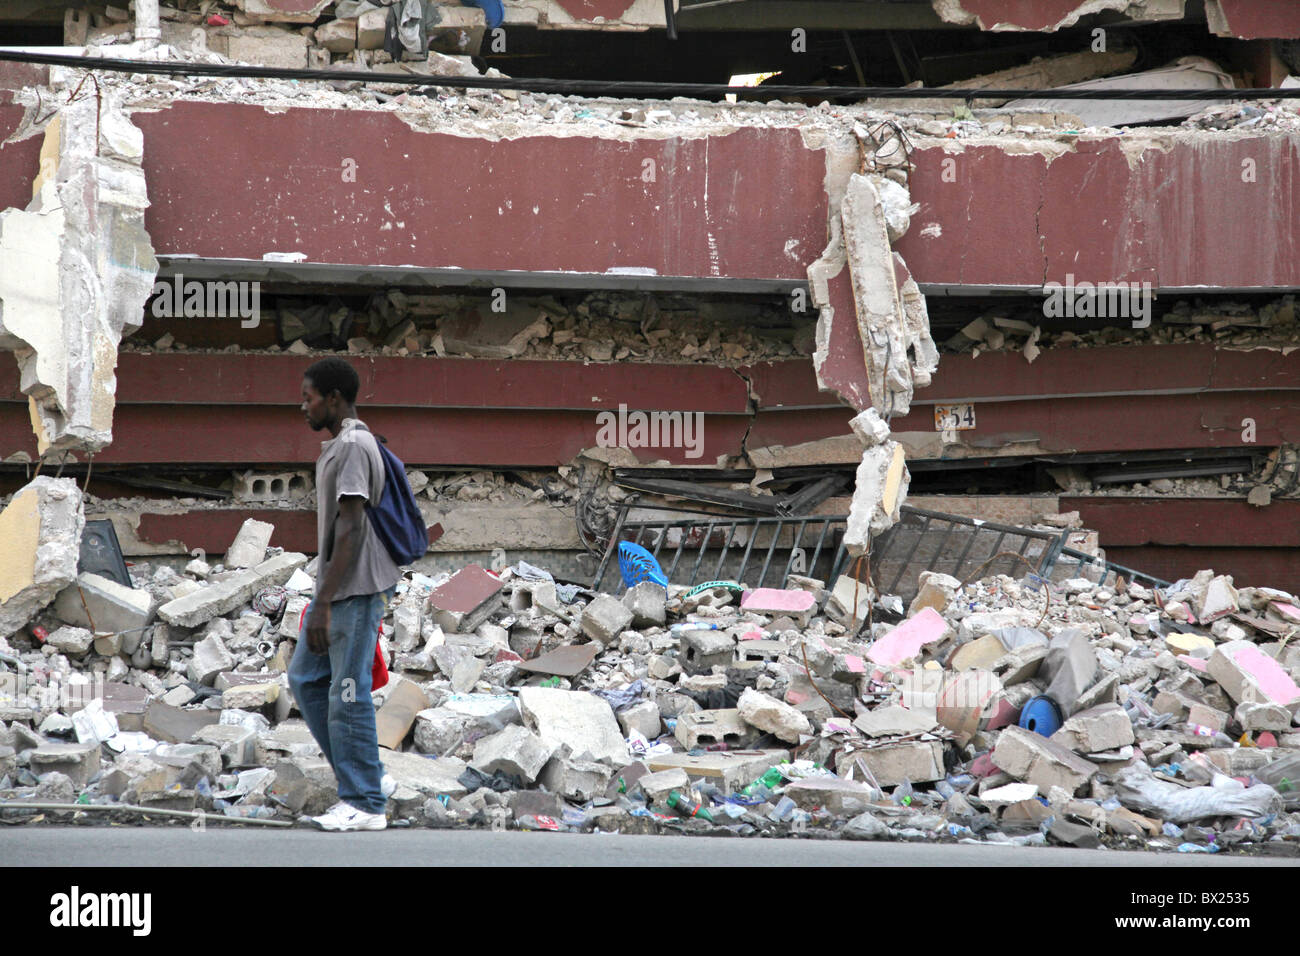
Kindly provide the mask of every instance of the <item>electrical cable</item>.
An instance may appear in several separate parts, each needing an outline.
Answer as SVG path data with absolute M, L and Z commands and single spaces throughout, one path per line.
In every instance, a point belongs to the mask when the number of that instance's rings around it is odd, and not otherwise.
M 867 87 L 834 87 L 810 85 L 768 85 L 757 87 L 740 87 L 716 83 L 674 83 L 645 81 L 569 80 L 542 78 L 439 76 L 386 73 L 368 70 L 312 69 L 261 67 L 248 65 L 136 60 L 29 52 L 10 49 L 0 51 L 0 61 L 127 73 L 198 77 L 357 82 L 426 87 L 520 91 L 566 95 L 636 98 L 713 97 L 742 93 L 747 97 L 813 97 L 823 100 L 882 98 L 901 99 L 1007 100 L 1018 99 L 1218 101 L 1284 99 L 1300 99 L 1300 88 L 1193 89 L 1189 90 L 1151 89 L 1095 90 L 1071 88 L 1027 89 L 970 89 Z

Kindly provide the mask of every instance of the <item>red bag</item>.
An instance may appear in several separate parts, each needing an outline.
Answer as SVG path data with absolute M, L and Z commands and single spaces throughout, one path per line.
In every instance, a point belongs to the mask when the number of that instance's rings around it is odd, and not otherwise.
M 372 691 L 382 688 L 389 682 L 389 674 L 378 639 L 382 637 L 382 619 L 377 636 L 374 659 L 372 663 Z M 300 614 L 298 629 L 301 632 L 305 616 L 311 605 L 309 603 Z

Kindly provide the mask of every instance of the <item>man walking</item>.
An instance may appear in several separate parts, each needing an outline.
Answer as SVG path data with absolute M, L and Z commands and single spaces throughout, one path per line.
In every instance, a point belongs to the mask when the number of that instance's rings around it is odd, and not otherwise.
M 312 822 L 325 831 L 384 830 L 387 791 L 391 792 L 392 780 L 382 775 L 370 681 L 379 625 L 401 573 L 366 516 L 365 505 L 378 505 L 384 493 L 385 470 L 375 437 L 358 417 L 355 402 L 360 383 L 358 373 L 342 358 L 328 357 L 307 368 L 302 385 L 302 410 L 312 430 L 329 432 L 331 439 L 323 442 L 315 473 L 318 514 L 318 550 L 315 591 L 289 670 L 289 683 L 304 719 L 335 773 L 340 801 Z

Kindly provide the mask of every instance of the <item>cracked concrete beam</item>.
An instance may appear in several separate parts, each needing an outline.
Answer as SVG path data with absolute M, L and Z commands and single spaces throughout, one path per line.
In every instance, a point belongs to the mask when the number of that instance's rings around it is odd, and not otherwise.
M 143 137 L 110 93 L 99 110 L 96 97 L 86 96 L 62 108 L 46 127 L 32 201 L 25 210 L 6 209 L 0 219 L 0 346 L 14 351 L 20 367 L 20 388 L 28 397 L 38 449 L 98 451 L 111 441 L 117 347 L 124 332 L 139 327 L 158 267 L 142 216 L 148 204 L 142 167 Z

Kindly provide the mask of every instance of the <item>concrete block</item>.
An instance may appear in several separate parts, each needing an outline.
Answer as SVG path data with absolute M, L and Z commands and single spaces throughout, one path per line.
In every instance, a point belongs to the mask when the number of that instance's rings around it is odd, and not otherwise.
M 738 709 L 722 709 L 718 710 L 704 710 L 678 716 L 674 736 L 686 750 L 694 750 L 713 745 L 725 744 L 728 749 L 743 749 L 750 745 L 759 735 L 753 727 L 742 720 Z
M 235 5 L 249 16 L 265 21 L 310 24 L 314 22 L 325 8 L 331 5 L 334 0 L 235 0 Z
M 86 571 L 76 577 L 74 584 L 60 591 L 54 602 L 54 612 L 59 619 L 74 626 L 88 628 L 98 633 L 118 632 L 145 627 L 152 618 L 153 599 L 148 591 L 124 587 L 111 580 Z
M 659 707 L 654 701 L 645 700 L 624 709 L 616 715 L 624 736 L 629 736 L 634 730 L 647 739 L 653 741 L 662 733 L 663 727 Z
M 309 498 L 314 491 L 314 482 L 310 472 L 298 471 L 267 473 L 255 472 L 251 470 L 236 474 L 232 492 L 234 501 L 248 504 L 299 501 Z
M 307 69 L 309 44 L 307 38 L 295 32 L 269 26 L 248 26 L 239 28 L 238 34 L 223 36 L 220 32 L 210 33 L 208 43 L 210 49 L 237 61 L 254 65 L 290 69 Z
M 482 773 L 490 775 L 499 771 L 522 779 L 528 783 L 534 782 L 553 754 L 554 748 L 548 745 L 537 735 L 520 725 L 512 724 L 495 734 L 481 738 L 476 742 L 470 766 Z
M 888 705 L 868 712 L 859 716 L 852 725 L 868 737 L 881 737 L 900 736 L 933 731 L 939 724 L 933 711 L 912 710 L 898 705 Z
M 950 669 L 958 671 L 974 669 L 991 669 L 994 664 L 1007 654 L 1007 649 L 999 638 L 992 634 L 986 634 L 973 640 L 960 645 L 952 655 L 948 664 Z
M 748 612 L 772 617 L 783 616 L 793 619 L 800 628 L 806 627 L 816 609 L 816 598 L 811 592 L 797 589 L 756 588 L 745 592 L 741 601 L 741 609 Z
M 92 633 L 89 629 L 72 626 L 63 626 L 50 633 L 46 643 L 64 654 L 75 657 L 80 657 L 88 652 L 94 640 Z
M 444 4 L 438 6 L 438 22 L 428 28 L 429 50 L 449 54 L 473 56 L 479 53 L 486 27 L 486 17 L 483 11 L 474 7 Z
M 292 812 L 307 815 L 320 815 L 338 800 L 336 780 L 328 762 L 318 757 L 292 757 L 279 760 L 274 767 L 275 777 L 268 790 L 268 796 L 276 803 L 284 806 Z
M 256 711 L 266 706 L 275 703 L 286 689 L 282 683 L 279 674 L 247 674 L 223 672 L 217 676 L 214 685 L 222 691 L 222 709 Z
M 18 491 L 0 515 L 0 638 L 17 631 L 76 579 L 81 536 L 84 529 L 83 498 L 74 480 L 40 476 Z
M 465 762 L 453 757 L 433 759 L 416 754 L 403 753 L 381 748 L 379 752 L 384 770 L 393 777 L 399 787 L 405 786 L 430 796 L 445 794 L 451 797 L 463 797 L 469 792 L 458 780 L 467 767 Z
M 158 763 L 184 772 L 192 764 L 197 764 L 205 774 L 214 779 L 220 774 L 222 767 L 221 753 L 218 748 L 210 744 L 198 743 L 184 743 L 168 744 L 161 744 L 148 755 Z
M 1118 704 L 1107 704 L 1082 711 L 1067 719 L 1062 726 L 1050 739 L 1077 753 L 1092 753 L 1117 749 L 1134 743 L 1135 738 L 1131 721 L 1124 709 Z
M 618 769 L 629 763 L 631 758 L 613 711 L 606 701 L 590 693 L 526 686 L 519 692 L 519 704 L 525 726 L 533 730 L 558 755 L 570 754 L 580 757 L 584 755 Z
M 1231 716 L 1226 712 L 1195 701 L 1188 698 L 1186 722 L 1210 728 L 1217 731 L 1223 731 Z M 1162 710 L 1158 708 L 1162 712 L 1173 712 Z
M 1278 704 L 1288 708 L 1300 701 L 1300 687 L 1277 661 L 1267 655 L 1251 642 L 1242 640 L 1229 642 L 1218 646 L 1207 662 L 1207 670 L 1234 702 L 1262 702 Z
M 614 772 L 608 763 L 584 757 L 557 754 L 546 765 L 539 776 L 539 782 L 548 789 L 570 800 L 584 802 L 605 794 Z
M 950 602 L 961 588 L 961 581 L 951 575 L 930 571 L 922 571 L 918 577 L 918 590 L 906 613 L 910 616 L 914 615 L 924 608 L 929 607 L 942 614 Z
M 124 635 L 120 632 L 96 637 L 94 641 L 94 649 L 97 654 L 106 657 L 114 657 L 122 653 Z
M 715 784 L 725 792 L 737 791 L 753 782 L 779 763 L 790 759 L 790 750 L 718 750 L 718 752 L 693 754 L 685 753 L 664 753 L 644 758 L 651 771 L 669 770 L 679 766 L 691 779 L 702 779 Z
M 620 633 L 632 624 L 634 615 L 623 603 L 609 595 L 601 594 L 594 598 L 583 611 L 579 621 L 582 632 L 592 639 L 606 645 L 615 641 Z
M 195 700 L 197 694 L 186 684 L 181 684 L 167 692 L 160 698 L 162 702 L 170 706 L 177 708 L 183 707 Z
M 627 590 L 623 596 L 622 603 L 632 614 L 632 625 L 639 628 L 655 626 L 664 626 L 666 622 L 666 590 L 656 582 L 644 581 Z
M 357 21 L 355 17 L 346 19 L 336 19 L 316 28 L 316 43 L 333 53 L 348 53 L 356 49 L 357 39 Z
M 866 656 L 874 662 L 883 666 L 895 666 L 918 656 L 924 647 L 941 642 L 953 634 L 951 627 L 936 611 L 927 607 L 913 617 L 908 619 L 874 642 Z
M 445 754 L 459 741 L 470 746 L 481 737 L 497 732 L 509 724 L 521 723 L 522 719 L 516 699 L 509 695 L 470 694 L 453 696 L 445 700 L 440 707 L 421 711 L 416 715 L 415 734 L 416 747 L 421 753 Z
M 230 569 L 251 568 L 263 562 L 266 557 L 266 551 L 275 529 L 273 524 L 250 518 L 244 521 L 226 554 L 224 561 L 225 566 Z
M 565 805 L 563 800 L 558 794 L 535 790 L 514 791 L 510 796 L 507 805 L 516 821 L 525 816 L 545 816 L 558 819 L 562 816 Z
M 518 356 L 534 341 L 551 333 L 548 316 L 535 305 L 530 305 L 522 296 L 509 301 L 504 312 L 492 312 L 472 307 L 465 307 L 443 321 L 440 328 L 445 348 L 449 353 L 481 358 L 508 358 Z
M 409 680 L 397 677 L 387 691 L 383 705 L 377 711 L 375 716 L 377 736 L 380 747 L 398 750 L 415 722 L 417 714 L 428 708 L 428 697 L 419 685 Z
M 52 772 L 62 773 L 70 779 L 74 787 L 79 790 L 87 785 L 89 781 L 100 769 L 100 745 L 96 743 L 45 743 L 32 750 L 29 756 L 31 772 L 38 776 Z
M 195 643 L 193 656 L 189 663 L 187 672 L 190 679 L 198 683 L 210 686 L 214 686 L 217 675 L 224 671 L 233 670 L 236 661 L 219 636 L 214 634 Z
M 264 587 L 284 584 L 294 571 L 306 563 L 306 555 L 294 552 L 286 552 L 264 561 L 253 567 L 240 571 L 221 581 L 206 586 L 200 591 L 167 603 L 158 609 L 158 614 L 166 623 L 182 627 L 196 627 L 239 608 Z
M 1294 722 L 1292 712 L 1279 704 L 1243 702 L 1236 708 L 1235 717 L 1245 731 L 1250 732 L 1261 731 L 1282 732 L 1290 730 Z
M 686 791 L 689 787 L 689 779 L 685 770 L 679 767 L 646 774 L 640 777 L 637 783 L 649 802 L 661 807 L 666 806 L 669 795 L 674 791 Z
M 174 743 L 189 742 L 202 727 L 219 721 L 220 713 L 215 710 L 204 708 L 189 710 L 167 704 L 155 699 L 149 704 L 143 720 L 143 731 L 156 740 Z
M 1002 730 L 992 756 L 992 761 L 998 768 L 1016 779 L 1035 784 L 1046 794 L 1055 785 L 1072 794 L 1089 781 L 1099 769 L 1097 765 L 1078 756 L 1059 743 L 1019 727 L 1010 727 Z
M 257 766 L 258 762 L 256 743 L 257 736 L 255 732 L 242 726 L 217 723 L 202 728 L 194 735 L 193 742 L 212 745 L 217 748 L 223 768 L 227 770 Z
M 790 797 L 800 808 L 808 810 L 822 807 L 836 814 L 856 814 L 866 810 L 871 804 L 872 789 L 864 783 L 839 777 L 821 776 L 790 781 L 785 787 L 785 795 Z
M 432 591 L 428 600 L 428 607 L 435 621 L 446 633 L 470 633 L 502 605 L 502 581 L 479 566 L 471 564 L 457 572 L 447 581 Z
M 727 667 L 735 660 L 736 641 L 733 636 L 725 631 L 700 629 L 683 631 L 680 635 L 680 651 L 678 659 L 687 675 L 710 674 L 714 666 Z
M 367 10 L 359 15 L 357 19 L 357 48 L 364 50 L 377 50 L 382 48 L 385 34 L 388 10 L 385 6 L 377 9 Z
M 652 772 L 681 767 L 693 779 L 703 779 L 717 785 L 725 792 L 738 790 L 758 779 L 770 768 L 790 758 L 789 750 L 770 749 L 757 751 L 723 751 L 698 754 L 675 753 L 646 756 L 645 763 Z
M 741 640 L 736 642 L 736 657 L 741 661 L 774 661 L 784 655 L 788 655 L 791 650 L 788 644 L 779 640 Z
M 842 775 L 859 759 L 865 764 L 881 787 L 891 787 L 901 785 L 905 779 L 915 783 L 936 781 L 945 778 L 942 743 L 938 741 L 910 741 L 848 753 L 844 752 L 837 759 L 836 771 Z
M 798 743 L 801 735 L 809 735 L 813 732 L 811 724 L 805 715 L 787 704 L 751 688 L 746 688 L 739 697 L 737 709 L 740 717 L 744 722 L 770 733 L 789 743 Z

